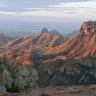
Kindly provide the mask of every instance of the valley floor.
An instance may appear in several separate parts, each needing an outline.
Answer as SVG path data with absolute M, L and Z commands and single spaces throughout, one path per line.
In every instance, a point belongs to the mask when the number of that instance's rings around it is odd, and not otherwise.
M 53 86 L 55 87 L 50 87 L 42 89 L 35 90 L 31 92 L 25 92 L 21 93 L 23 92 L 19 93 L 10 93 L 0 94 L 0 96 L 96 96 L 96 85 L 91 85 L 85 86 L 81 85 L 79 86 L 75 86 L 61 87 L 57 87 Z

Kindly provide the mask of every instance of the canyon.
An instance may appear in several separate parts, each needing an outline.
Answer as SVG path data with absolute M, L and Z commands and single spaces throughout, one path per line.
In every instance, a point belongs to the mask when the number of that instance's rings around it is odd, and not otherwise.
M 38 34 L 33 36 L 23 37 L 19 37 L 13 40 L 9 41 L 4 44 L 0 46 L 0 55 L 1 59 L 0 68 L 0 76 L 2 83 L 0 83 L 0 88 L 1 92 L 10 92 L 10 90 L 14 89 L 13 91 L 31 90 L 41 88 L 45 88 L 49 86 L 64 86 L 83 85 L 96 84 L 96 21 L 89 21 L 83 23 L 76 36 L 69 39 L 67 37 L 59 35 L 54 35 L 47 32 L 50 32 L 46 29 L 43 29 L 41 33 Z

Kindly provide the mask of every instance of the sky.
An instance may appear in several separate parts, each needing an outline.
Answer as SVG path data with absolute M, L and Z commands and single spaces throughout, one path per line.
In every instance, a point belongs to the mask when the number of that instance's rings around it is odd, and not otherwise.
M 43 27 L 47 27 L 50 30 L 55 29 L 62 33 L 68 33 L 72 31 L 73 30 L 79 30 L 77 29 L 81 26 L 82 22 L 92 20 L 96 20 L 96 0 L 0 0 L 0 31 L 3 32 L 7 32 L 5 31 L 12 32 L 24 32 L 22 31 L 27 32 L 39 32 Z

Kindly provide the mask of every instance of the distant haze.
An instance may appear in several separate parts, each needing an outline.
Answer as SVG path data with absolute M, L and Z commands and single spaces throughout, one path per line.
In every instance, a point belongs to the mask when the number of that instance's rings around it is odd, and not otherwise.
M 0 24 L 0 32 L 4 32 L 2 33 L 7 32 L 12 32 L 13 35 L 13 32 L 26 32 L 39 33 L 43 27 L 46 27 L 49 31 L 54 29 L 58 31 L 59 33 L 66 34 L 72 32 L 74 30 L 78 30 L 80 28 L 81 22 L 77 23 L 79 22 L 69 22 L 71 23 L 67 22 L 61 23 L 57 23 L 51 22 L 53 23 L 49 22 L 51 23 L 45 22 L 19 22 L 19 21 L 15 23 L 6 22 L 1 24 L 1 21 Z
M 0 0 L 0 32 L 30 32 L 39 33 L 42 28 L 45 27 L 49 29 L 49 30 L 53 30 L 54 29 L 61 33 L 69 33 L 73 31 L 74 30 L 78 30 L 82 22 L 92 20 L 96 20 L 96 0 L 34 0 Z

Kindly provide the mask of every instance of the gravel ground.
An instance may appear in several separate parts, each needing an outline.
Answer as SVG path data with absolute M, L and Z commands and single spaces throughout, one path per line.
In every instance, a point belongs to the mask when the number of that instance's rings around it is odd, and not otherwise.
M 63 87 L 59 87 L 53 86 L 55 87 L 50 87 L 42 89 L 35 90 L 31 92 L 27 92 L 15 93 L 8 93 L 0 94 L 0 96 L 96 96 L 96 85 L 90 85 L 86 86 L 80 85 L 82 86 L 75 86 Z

